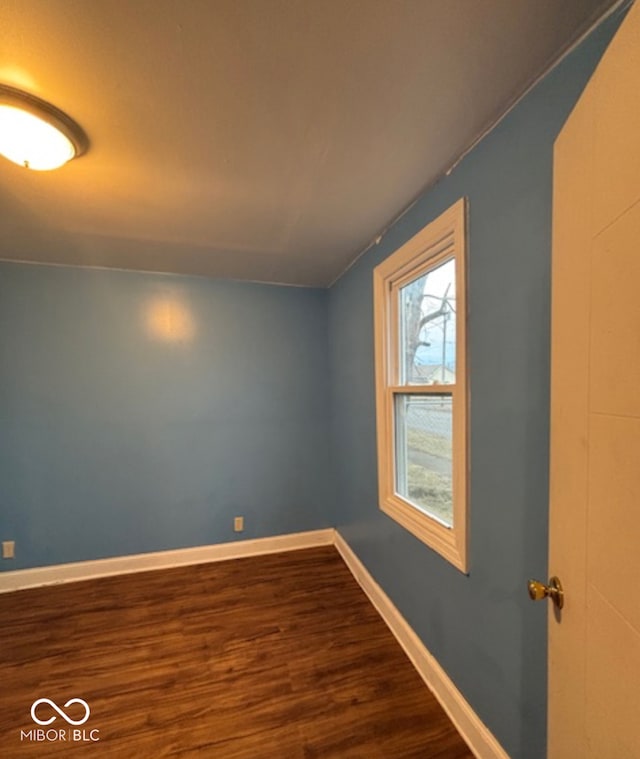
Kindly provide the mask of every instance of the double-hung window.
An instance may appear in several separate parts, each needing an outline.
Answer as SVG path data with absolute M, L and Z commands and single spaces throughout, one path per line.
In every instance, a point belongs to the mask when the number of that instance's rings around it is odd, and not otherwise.
M 374 272 L 377 437 L 380 508 L 462 571 L 467 572 L 467 394 L 466 369 L 465 202 L 461 199 L 378 266 Z

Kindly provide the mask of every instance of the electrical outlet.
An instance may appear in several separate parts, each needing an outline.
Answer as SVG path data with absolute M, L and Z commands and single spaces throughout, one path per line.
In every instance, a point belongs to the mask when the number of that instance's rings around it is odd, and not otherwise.
M 243 516 L 239 516 L 234 518 L 234 531 L 237 532 L 242 532 L 244 529 L 244 520 Z
M 15 556 L 15 541 L 2 541 L 2 559 L 13 559 Z

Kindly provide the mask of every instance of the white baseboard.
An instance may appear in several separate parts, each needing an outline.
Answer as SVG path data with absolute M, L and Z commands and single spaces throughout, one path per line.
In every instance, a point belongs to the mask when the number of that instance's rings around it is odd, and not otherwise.
M 0 593 L 116 575 L 195 564 L 213 562 L 333 544 L 335 532 L 333 528 L 327 529 L 211 545 L 119 557 L 18 570 L 0 572 Z
M 435 696 L 474 754 L 479 759 L 509 759 L 507 754 L 489 730 L 479 718 L 448 676 L 403 617 L 387 595 L 377 583 L 340 534 L 336 530 L 335 539 L 335 546 L 356 580 L 388 626 L 420 675 L 428 687 Z
M 439 702 L 478 759 L 509 759 L 503 748 L 479 718 L 457 688 L 352 550 L 336 530 L 331 528 L 264 538 L 97 560 L 10 571 L 0 572 L 0 593 L 130 573 L 188 565 L 213 562 L 334 544 L 352 574 L 390 629 L 422 678 Z

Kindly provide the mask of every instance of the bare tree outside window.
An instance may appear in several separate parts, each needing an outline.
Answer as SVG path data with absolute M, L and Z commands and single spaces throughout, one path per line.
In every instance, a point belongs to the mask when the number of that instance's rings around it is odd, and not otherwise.
M 401 349 L 404 355 L 400 356 L 402 371 L 401 384 L 452 384 L 455 380 L 456 305 L 455 282 L 455 260 L 449 260 L 400 289 L 400 319 L 402 327 Z

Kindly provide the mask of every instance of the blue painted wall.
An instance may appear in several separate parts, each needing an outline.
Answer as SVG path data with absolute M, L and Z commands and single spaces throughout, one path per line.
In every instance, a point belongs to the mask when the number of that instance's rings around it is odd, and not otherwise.
M 222 542 L 326 527 L 334 523 L 328 512 L 328 402 L 327 291 L 212 281 L 198 278 L 2 263 L 0 273 L 0 537 L 16 540 L 16 560 L 0 562 L 4 570 Z M 241 536 L 232 532 L 233 516 L 244 514 L 246 530 Z
M 427 193 L 331 290 L 329 307 L 333 454 L 339 530 L 513 759 L 540 759 L 546 755 L 546 606 L 531 604 L 526 593 L 527 577 L 547 577 L 550 270 L 553 142 L 619 22 L 619 18 L 604 24 L 525 98 L 509 116 L 469 154 L 456 170 Z M 385 515 L 377 507 L 373 344 L 372 269 L 461 196 L 469 198 L 469 311 L 471 497 L 470 576 L 463 575 Z

